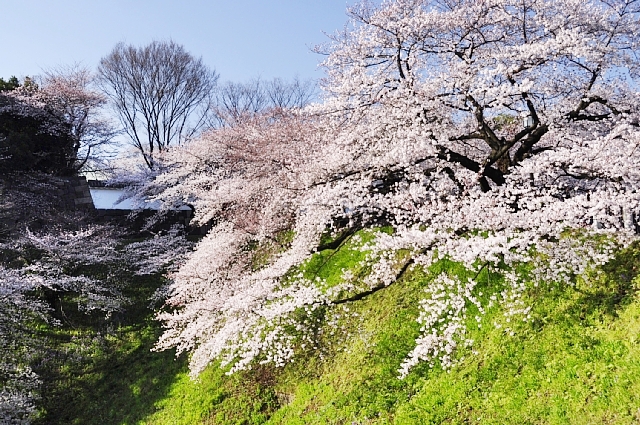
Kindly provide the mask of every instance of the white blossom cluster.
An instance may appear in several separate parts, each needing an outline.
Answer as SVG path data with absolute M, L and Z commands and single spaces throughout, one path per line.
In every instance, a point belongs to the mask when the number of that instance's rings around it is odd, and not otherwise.
M 175 225 L 167 231 L 154 234 L 153 236 L 138 242 L 129 243 L 125 246 L 122 254 L 130 264 L 135 265 L 135 275 L 147 275 L 175 269 L 182 263 L 184 255 L 188 252 L 192 244 L 185 239 L 183 229 Z
M 16 368 L 16 364 L 6 363 L 6 358 L 0 365 L 0 373 L 6 383 L 0 391 L 0 423 L 7 424 L 25 425 L 30 424 L 33 417 L 36 413 L 36 406 L 33 400 L 36 398 L 34 393 L 38 390 L 40 383 L 38 376 L 27 366 Z
M 405 377 L 411 368 L 420 362 L 427 361 L 433 368 L 435 359 L 439 360 L 441 366 L 446 370 L 455 364 L 455 352 L 461 340 L 469 346 L 473 341 L 465 339 L 467 313 L 469 304 L 476 305 L 479 314 L 485 313 L 483 307 L 476 297 L 472 293 L 476 285 L 473 280 L 463 283 L 456 278 L 450 278 L 445 275 L 439 275 L 433 282 L 427 290 L 431 296 L 420 303 L 421 311 L 417 320 L 421 325 L 421 335 L 416 341 L 416 346 L 410 353 L 399 369 L 400 376 Z
M 38 344 L 23 324 L 38 318 L 46 319 L 47 305 L 26 295 L 31 291 L 37 288 L 37 282 L 33 279 L 25 279 L 18 272 L 0 266 L 0 350 L 2 357 L 0 364 L 0 423 L 29 423 L 36 411 L 35 401 L 37 398 L 35 394 L 39 388 L 39 379 L 31 370 L 28 365 L 28 361 Z

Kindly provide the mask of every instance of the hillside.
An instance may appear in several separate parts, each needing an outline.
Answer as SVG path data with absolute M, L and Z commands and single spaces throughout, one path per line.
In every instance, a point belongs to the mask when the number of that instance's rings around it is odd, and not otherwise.
M 52 386 L 42 423 L 115 424 L 345 424 L 480 423 L 485 424 L 554 423 L 635 423 L 640 420 L 640 299 L 637 293 L 640 247 L 636 245 L 617 253 L 615 259 L 573 286 L 550 285 L 526 290 L 525 300 L 533 306 L 530 321 L 508 320 L 500 306 L 487 311 L 479 325 L 471 314 L 467 319 L 472 348 L 458 348 L 455 355 L 458 363 L 446 371 L 439 365 L 419 364 L 402 380 L 397 372 L 419 335 L 418 307 L 434 277 L 441 272 L 464 275 L 464 268 L 443 259 L 427 270 L 409 269 L 395 284 L 352 303 L 344 303 L 342 311 L 328 318 L 318 311 L 317 348 L 299 353 L 294 362 L 282 368 L 266 365 L 228 375 L 216 365 L 211 365 L 194 381 L 189 378 L 184 356 L 174 360 L 172 352 L 149 352 L 160 331 L 148 307 L 148 298 L 159 278 L 138 280 L 128 294 L 135 302 L 124 315 L 129 319 L 102 335 L 88 326 L 66 327 L 58 332 L 57 351 L 69 353 L 50 377 Z M 363 255 L 349 240 L 336 250 L 323 250 L 304 265 L 305 272 L 334 282 L 342 275 L 342 269 L 356 266 Z M 484 297 L 490 297 L 500 286 L 500 277 L 482 272 L 478 279 Z

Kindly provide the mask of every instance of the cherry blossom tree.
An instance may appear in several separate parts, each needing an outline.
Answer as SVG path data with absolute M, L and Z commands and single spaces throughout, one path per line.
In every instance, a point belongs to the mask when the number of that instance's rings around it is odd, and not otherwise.
M 35 323 L 58 325 L 64 316 L 55 302 L 61 293 L 77 293 L 78 308 L 83 311 L 109 314 L 119 309 L 124 301 L 115 282 L 97 279 L 81 271 L 97 265 L 113 272 L 122 262 L 116 249 L 117 239 L 115 229 L 105 226 L 90 226 L 82 215 L 62 211 L 55 197 L 57 178 L 35 173 L 23 174 L 13 173 L 10 180 L 3 177 L 0 181 L 0 219 L 11 222 L 13 226 L 5 226 L 0 233 L 0 351 L 2 359 L 0 363 L 0 423 L 30 423 L 36 413 L 41 381 L 32 368 L 35 359 L 41 356 L 45 343 L 33 329 Z
M 415 164 L 432 159 L 478 174 L 478 183 L 484 191 L 504 184 L 505 175 L 510 168 L 554 145 L 547 135 L 552 128 L 563 128 L 562 137 L 597 131 L 607 132 L 613 119 L 622 119 L 634 111 L 634 81 L 637 71 L 635 24 L 639 5 L 635 2 L 505 2 L 499 1 L 455 2 L 397 1 L 376 9 L 365 2 L 349 10 L 354 30 L 335 35 L 327 48 L 331 54 L 324 64 L 328 74 L 325 84 L 329 106 L 349 116 L 351 120 L 364 120 L 374 138 L 360 138 L 360 143 L 386 143 L 393 138 L 404 144 L 414 141 L 425 144 L 422 154 L 410 159 Z M 504 117 L 527 118 L 529 123 L 523 128 L 503 125 Z M 602 128 L 592 125 L 604 121 Z
M 640 46 L 640 2 L 632 0 L 454 0 L 389 0 L 377 6 L 364 2 L 349 9 L 349 25 L 318 50 L 326 53 L 323 101 L 295 117 L 304 126 L 295 132 L 279 132 L 282 122 L 244 125 L 217 131 L 170 154 L 166 172 L 158 175 L 148 187 L 161 201 L 193 203 L 198 218 L 214 226 L 172 278 L 166 312 L 158 315 L 168 328 L 157 346 L 191 352 L 192 373 L 197 374 L 215 357 L 239 371 L 257 362 L 285 365 L 312 336 L 309 318 L 319 308 L 333 309 L 385 289 L 415 267 L 424 269 L 444 258 L 463 264 L 472 275 L 486 268 L 503 277 L 503 287 L 490 302 L 502 305 L 508 315 L 527 320 L 530 309 L 522 295 L 535 285 L 569 284 L 610 258 L 617 248 L 635 240 L 640 212 L 639 165 L 638 55 Z M 462 318 L 473 312 L 480 317 L 491 306 L 482 302 L 480 282 L 444 274 L 434 279 L 420 308 L 421 335 L 397 373 L 404 377 L 419 361 L 450 368 L 456 361 L 456 348 L 468 344 Z M 382 225 L 392 228 L 392 234 L 378 232 L 373 241 L 358 244 L 368 255 L 362 266 L 371 273 L 356 280 L 347 270 L 342 283 L 331 284 L 304 275 L 304 261 L 321 248 L 322 235 L 333 234 L 339 241 L 363 228 Z M 294 235 L 266 265 L 255 267 L 250 241 L 275 234 L 288 228 Z M 517 265 L 530 264 L 525 275 Z
M 88 69 L 76 65 L 69 67 L 63 67 L 46 71 L 40 79 L 42 101 L 51 109 L 56 117 L 67 125 L 69 135 L 73 142 L 73 169 L 86 171 L 89 166 L 95 168 L 105 161 L 110 154 L 110 150 L 113 139 L 117 133 L 114 124 L 105 116 L 104 111 L 108 101 L 108 97 L 95 86 L 95 75 Z
M 98 163 L 116 133 L 110 121 L 101 114 L 107 100 L 105 95 L 93 88 L 93 76 L 86 68 L 72 67 L 48 71 L 43 77 L 34 79 L 26 78 L 22 85 L 15 83 L 13 89 L 3 91 L 0 97 L 0 133 L 4 159 L 8 162 L 6 169 L 24 170 L 31 168 L 37 171 L 53 172 L 59 174 L 73 174 L 89 165 Z
M 54 115 L 40 96 L 39 87 L 30 79 L 26 79 L 22 85 L 12 90 L 4 91 L 0 94 L 0 143 L 2 167 L 0 171 L 5 172 L 12 170 L 26 170 L 46 172 L 60 174 L 70 174 L 73 154 L 73 143 L 68 133 L 69 128 Z

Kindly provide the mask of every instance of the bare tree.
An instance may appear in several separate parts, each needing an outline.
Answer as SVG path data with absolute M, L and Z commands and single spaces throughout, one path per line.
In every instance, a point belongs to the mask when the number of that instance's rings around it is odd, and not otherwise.
M 235 122 L 245 116 L 255 114 L 265 109 L 268 104 L 268 98 L 265 93 L 263 84 L 258 78 L 245 83 L 226 82 L 217 90 L 216 97 L 215 113 L 216 117 L 221 123 L 230 121 Z
M 306 80 L 302 81 L 296 77 L 290 82 L 277 78 L 270 81 L 255 79 L 245 83 L 226 82 L 216 90 L 216 101 L 213 116 L 214 121 L 210 126 L 217 127 L 231 125 L 242 121 L 249 116 L 265 112 L 270 109 L 284 110 L 297 109 L 306 106 L 315 96 L 316 86 L 312 80 Z
M 179 144 L 199 130 L 205 122 L 206 113 L 209 109 L 212 95 L 218 76 L 204 64 L 201 58 L 196 58 L 186 51 L 184 47 L 171 41 L 165 42 L 155 41 L 148 45 L 140 48 L 119 43 L 112 52 L 101 60 L 98 69 L 101 85 L 112 100 L 124 127 L 133 144 L 142 154 L 147 165 L 152 169 L 154 152 L 163 150 L 171 144 Z
M 310 103 L 316 94 L 316 86 L 312 80 L 301 80 L 296 77 L 290 82 L 284 81 L 277 77 L 271 81 L 266 83 L 265 88 L 266 95 L 272 106 L 284 109 L 301 108 Z

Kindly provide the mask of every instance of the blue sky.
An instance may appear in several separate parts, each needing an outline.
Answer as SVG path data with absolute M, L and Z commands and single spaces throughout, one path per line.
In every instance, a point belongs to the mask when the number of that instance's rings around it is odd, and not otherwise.
M 2 51 L 0 55 L 0 77 L 36 75 L 47 69 L 77 63 L 95 69 L 101 57 L 106 56 L 119 40 L 129 44 L 143 45 L 153 40 L 172 40 L 183 45 L 195 56 L 202 56 L 203 60 L 220 74 L 221 80 L 245 81 L 255 77 L 266 79 L 277 77 L 289 79 L 297 75 L 303 78 L 321 78 L 322 72 L 316 67 L 322 57 L 309 51 L 312 46 L 328 40 L 322 31 L 330 33 L 343 28 L 347 20 L 345 11 L 348 4 L 354 4 L 353 0 L 138 0 L 3 0 L 0 9 L 3 16 L 0 32 Z

